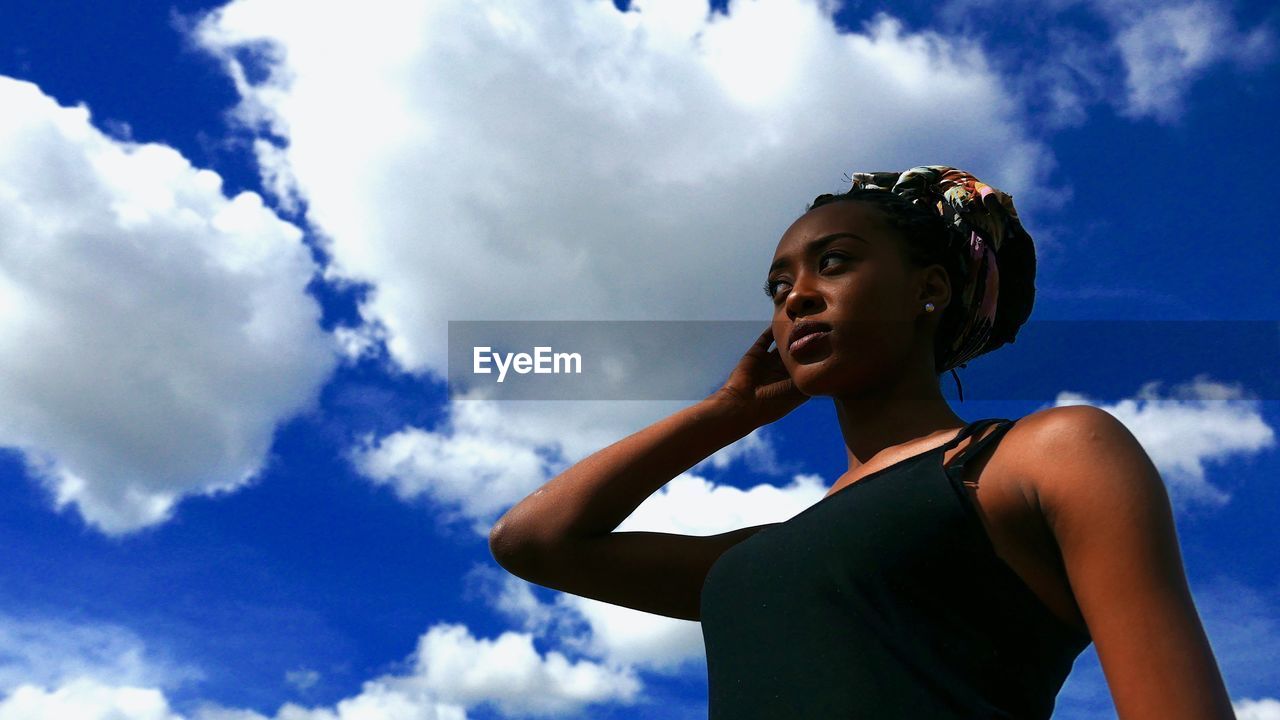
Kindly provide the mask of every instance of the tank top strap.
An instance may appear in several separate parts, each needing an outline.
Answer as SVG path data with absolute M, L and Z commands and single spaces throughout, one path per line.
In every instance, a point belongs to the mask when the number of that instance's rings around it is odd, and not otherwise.
M 972 441 L 945 466 L 946 474 L 953 479 L 962 478 L 965 465 L 987 447 L 997 442 L 1017 420 L 993 418 L 976 421 L 968 426 L 954 439 L 946 445 L 948 449 L 969 435 L 978 436 L 991 425 L 997 425 L 996 429 L 984 436 Z
M 942 445 L 940 449 L 944 451 L 949 450 L 954 447 L 967 437 L 975 432 L 978 428 L 991 421 L 989 418 L 984 420 L 976 420 L 965 425 L 953 438 Z

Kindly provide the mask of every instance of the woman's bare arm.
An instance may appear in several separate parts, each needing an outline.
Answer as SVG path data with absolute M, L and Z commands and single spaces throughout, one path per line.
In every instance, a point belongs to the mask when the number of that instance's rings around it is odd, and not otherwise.
M 1121 422 L 1103 410 L 1089 406 L 1067 406 L 1043 411 L 1027 417 L 1024 430 L 1034 448 L 1023 471 L 1032 480 L 1040 506 L 1061 550 L 1072 589 L 1090 631 L 1120 720 L 1235 720 L 1230 698 L 1188 588 L 1168 493 L 1157 470 L 1140 444 Z
M 515 575 L 547 587 L 653 613 L 697 621 L 701 590 L 707 571 L 723 551 L 766 526 L 759 525 L 710 536 L 692 536 L 652 532 L 613 532 L 643 501 L 677 475 L 761 425 L 781 417 L 808 398 L 794 389 L 774 350 L 767 351 L 773 334 L 770 329 L 759 337 L 719 392 L 583 459 L 511 508 L 490 531 L 490 548 L 496 562 Z
M 510 509 L 491 530 L 490 545 L 494 558 L 510 572 L 539 585 L 653 613 L 693 620 L 698 619 L 701 587 L 707 571 L 724 550 L 751 534 L 757 527 L 711 536 L 691 536 L 651 532 L 612 532 L 635 508 L 672 478 L 750 431 L 736 416 L 732 404 L 711 397 L 674 414 L 582 460 Z

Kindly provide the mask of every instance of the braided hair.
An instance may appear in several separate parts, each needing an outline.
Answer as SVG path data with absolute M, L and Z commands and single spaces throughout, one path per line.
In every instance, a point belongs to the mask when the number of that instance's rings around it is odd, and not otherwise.
M 919 268 L 938 263 L 944 267 L 952 288 L 952 299 L 942 315 L 934 341 L 934 361 L 937 375 L 951 370 L 963 402 L 963 391 L 955 368 L 965 368 L 968 361 L 1013 341 L 1030 314 L 1034 303 L 1036 264 L 1034 244 L 1019 222 L 1011 197 L 984 184 L 965 172 L 944 166 L 923 166 L 901 173 L 855 173 L 852 189 L 843 193 L 818 195 L 805 211 L 835 202 L 861 201 L 871 203 L 880 210 L 887 223 L 901 235 L 907 262 Z

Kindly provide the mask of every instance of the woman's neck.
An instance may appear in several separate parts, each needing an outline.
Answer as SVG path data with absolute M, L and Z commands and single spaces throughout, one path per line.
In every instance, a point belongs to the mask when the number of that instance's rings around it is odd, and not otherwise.
M 882 385 L 881 392 L 833 398 L 851 471 L 870 460 L 885 449 L 918 441 L 925 446 L 937 444 L 923 439 L 935 436 L 949 437 L 968 422 L 954 413 L 942 394 L 936 376 L 920 381 L 903 373 L 890 385 Z

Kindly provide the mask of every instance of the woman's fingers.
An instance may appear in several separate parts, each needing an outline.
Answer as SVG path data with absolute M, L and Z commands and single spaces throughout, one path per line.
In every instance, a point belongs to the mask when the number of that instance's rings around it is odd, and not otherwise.
M 758 347 L 763 351 L 770 352 L 770 346 L 775 345 L 774 340 L 774 332 L 772 322 L 762 333 L 757 339 L 752 347 Z M 777 351 L 776 345 L 772 350 Z
M 761 334 L 754 343 L 754 347 L 758 347 L 764 351 L 768 350 L 773 340 L 772 324 L 761 333 Z

